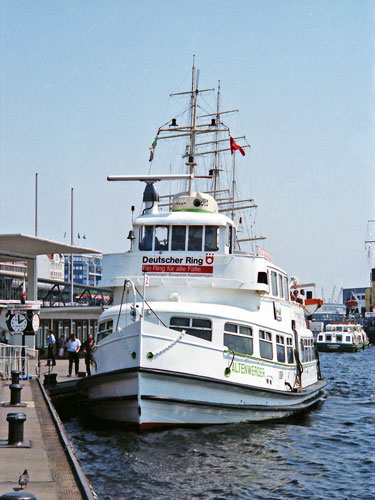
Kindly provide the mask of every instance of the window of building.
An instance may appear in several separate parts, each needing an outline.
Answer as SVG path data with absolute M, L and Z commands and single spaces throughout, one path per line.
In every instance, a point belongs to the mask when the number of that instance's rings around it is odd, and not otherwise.
M 191 251 L 202 251 L 203 235 L 203 226 L 189 226 L 188 237 L 188 250 Z
M 204 340 L 211 341 L 212 339 L 212 324 L 211 320 L 202 318 L 176 317 L 171 317 L 170 322 L 170 328 L 180 331 L 185 330 L 186 334 L 194 336 Z
M 271 285 L 272 295 L 277 296 L 277 276 L 276 272 L 272 271 L 271 272 Z
M 229 323 L 224 324 L 224 345 L 227 349 L 239 354 L 252 355 L 253 353 L 253 334 L 251 328 L 235 324 Z
M 286 358 L 285 349 L 285 344 L 284 337 L 280 335 L 276 335 L 276 347 L 277 361 L 283 363 L 285 363 Z
M 217 251 L 218 249 L 219 232 L 219 228 L 216 226 L 206 226 L 205 229 L 205 239 L 204 250 L 207 251 Z
M 169 226 L 157 226 L 155 227 L 154 248 L 156 250 L 168 250 L 169 238 Z
M 186 226 L 172 226 L 172 231 L 171 250 L 174 251 L 184 251 L 185 249 L 186 233 Z
M 260 356 L 265 359 L 273 359 L 272 340 L 272 335 L 270 332 L 266 332 L 261 330 L 259 330 L 259 342 Z

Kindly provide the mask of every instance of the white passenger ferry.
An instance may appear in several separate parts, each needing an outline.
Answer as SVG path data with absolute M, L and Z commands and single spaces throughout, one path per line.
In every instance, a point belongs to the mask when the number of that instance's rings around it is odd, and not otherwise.
M 332 323 L 327 325 L 325 331 L 318 334 L 316 344 L 318 351 L 323 352 L 356 352 L 369 347 L 369 341 L 365 331 L 359 323 L 351 322 L 346 322 L 342 323 Z
M 91 412 L 99 418 L 134 424 L 141 430 L 172 425 L 195 425 L 258 421 L 283 418 L 311 407 L 325 396 L 325 381 L 321 379 L 318 361 L 315 356 L 312 333 L 306 326 L 306 310 L 303 304 L 290 299 L 290 279 L 285 271 L 271 262 L 270 257 L 238 250 L 237 223 L 222 212 L 213 195 L 194 188 L 195 146 L 196 135 L 205 128 L 197 125 L 197 100 L 199 91 L 194 85 L 194 71 L 193 67 L 190 126 L 177 128 L 174 120 L 169 124 L 189 138 L 187 161 L 189 173 L 181 176 L 161 175 L 109 177 L 109 180 L 139 180 L 146 183 L 143 212 L 135 219 L 130 236 L 132 246 L 128 252 L 109 255 L 104 257 L 104 283 L 115 290 L 114 305 L 104 312 L 99 320 L 94 375 L 79 382 L 87 393 Z M 161 211 L 154 182 L 183 178 L 189 180 L 188 190 L 174 195 L 169 212 Z M 216 126 L 221 121 L 218 111 Z M 231 139 L 226 127 L 228 144 Z

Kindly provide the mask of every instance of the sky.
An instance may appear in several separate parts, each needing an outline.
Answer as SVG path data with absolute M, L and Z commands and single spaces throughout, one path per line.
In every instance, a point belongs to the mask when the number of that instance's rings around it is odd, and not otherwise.
M 193 54 L 200 72 L 199 88 L 211 88 L 221 81 L 222 109 L 240 109 L 230 118 L 232 135 L 245 135 L 251 147 L 236 163 L 245 198 L 253 198 L 258 206 L 251 221 L 256 235 L 267 236 L 261 246 L 273 255 L 273 261 L 302 282 L 317 282 L 317 291 L 327 300 L 336 296 L 341 287 L 360 287 L 369 285 L 369 262 L 375 266 L 375 244 L 369 257 L 365 239 L 375 239 L 375 224 L 368 226 L 368 219 L 375 219 L 375 115 L 374 110 L 375 0 L 136 0 L 0 0 L 0 188 L 0 233 L 34 234 L 35 176 L 38 172 L 38 236 L 70 243 L 70 194 L 74 187 L 74 242 L 109 253 L 128 250 L 127 235 L 131 225 L 131 204 L 140 212 L 143 183 L 107 183 L 106 175 L 149 174 L 149 148 L 159 127 L 185 107 L 183 98 L 170 98 L 168 94 L 190 89 Z M 175 169 L 164 145 L 158 144 L 151 172 L 180 173 L 181 156 L 174 153 Z M 204 97 L 204 109 L 214 110 L 216 97 L 213 92 Z

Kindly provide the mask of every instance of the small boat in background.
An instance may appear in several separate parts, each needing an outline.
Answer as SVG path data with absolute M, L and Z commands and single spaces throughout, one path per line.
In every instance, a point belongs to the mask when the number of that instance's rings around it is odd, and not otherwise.
M 369 346 L 369 340 L 365 332 L 359 323 L 334 323 L 326 325 L 326 331 L 318 334 L 316 344 L 318 351 L 323 352 L 356 352 L 364 349 Z

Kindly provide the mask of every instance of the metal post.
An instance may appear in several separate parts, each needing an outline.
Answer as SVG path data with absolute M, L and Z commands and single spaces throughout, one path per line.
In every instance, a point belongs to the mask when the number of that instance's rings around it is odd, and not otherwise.
M 12 384 L 19 384 L 20 376 L 21 372 L 17 370 L 12 370 L 11 372 Z
M 8 432 L 8 445 L 19 445 L 23 443 L 24 439 L 24 423 L 26 420 L 26 414 L 22 413 L 8 413 L 6 419 L 9 423 Z
M 10 384 L 9 388 L 11 393 L 10 400 L 10 406 L 20 406 L 21 404 L 21 395 L 22 385 L 18 384 Z
M 73 236 L 73 200 L 74 188 L 71 188 L 71 245 L 75 244 L 72 242 L 74 241 Z M 70 295 L 71 301 L 70 299 L 72 306 L 73 304 L 73 296 L 74 298 L 73 289 L 73 254 L 71 254 L 71 267 L 70 271 L 71 271 L 70 275 L 71 279 L 71 297 Z

